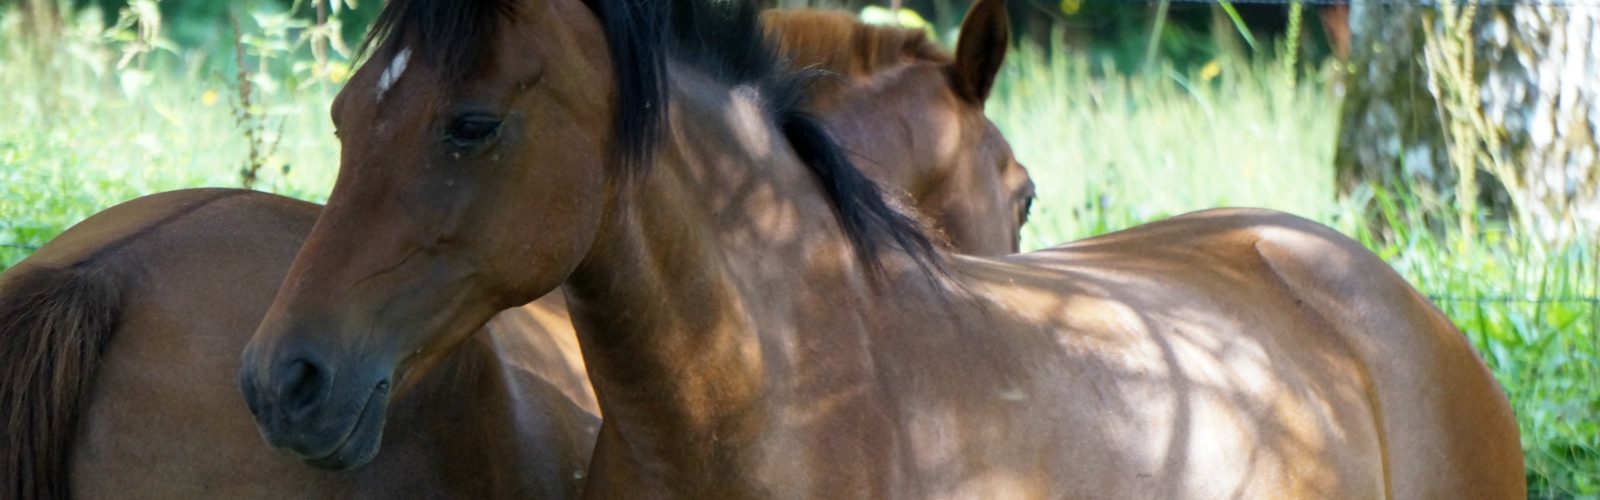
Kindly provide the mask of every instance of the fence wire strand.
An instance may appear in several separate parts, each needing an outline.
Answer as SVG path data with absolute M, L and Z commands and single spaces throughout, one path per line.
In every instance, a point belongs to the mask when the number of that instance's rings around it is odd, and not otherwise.
M 1600 0 L 1456 0 L 1459 5 L 1474 4 L 1484 6 L 1541 5 L 1558 6 L 1576 6 L 1589 7 L 1600 6 Z M 1301 3 L 1308 5 L 1375 5 L 1408 4 L 1423 6 L 1435 6 L 1442 2 L 1434 0 L 1298 0 Z M 1272 5 L 1287 6 L 1297 2 L 1297 0 L 1229 0 L 1225 3 L 1239 5 Z M 1203 4 L 1222 4 L 1222 0 L 1168 0 L 1174 3 Z M 1158 3 L 1162 0 L 1101 0 L 1133 4 L 1151 4 Z
M 1576 296 L 1572 297 L 1538 298 L 1507 296 L 1464 297 L 1460 296 L 1436 295 L 1424 295 L 1431 301 L 1443 303 L 1470 303 L 1483 304 L 1488 303 L 1511 304 L 1538 304 L 1561 303 L 1579 303 L 1600 306 L 1600 297 L 1586 297 Z

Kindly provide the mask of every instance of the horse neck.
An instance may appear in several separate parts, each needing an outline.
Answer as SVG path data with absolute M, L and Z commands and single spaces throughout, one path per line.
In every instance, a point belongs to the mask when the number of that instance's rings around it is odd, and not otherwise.
M 734 466 L 759 431 L 770 381 L 782 378 L 787 362 L 776 355 L 801 342 L 797 329 L 827 329 L 847 335 L 851 328 L 828 323 L 853 317 L 839 303 L 870 306 L 874 298 L 817 180 L 807 171 L 747 90 L 709 84 L 696 75 L 676 75 L 670 123 L 653 170 L 613 206 L 589 255 L 566 286 L 569 304 L 606 422 L 599 447 L 612 438 L 623 440 L 634 465 L 682 484 L 686 476 L 705 476 Z

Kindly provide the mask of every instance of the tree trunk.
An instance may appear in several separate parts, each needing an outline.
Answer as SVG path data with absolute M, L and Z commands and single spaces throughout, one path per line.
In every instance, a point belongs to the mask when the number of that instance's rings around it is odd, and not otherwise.
M 1364 182 L 1407 181 L 1426 205 L 1448 199 L 1469 214 L 1461 220 L 1465 229 L 1480 206 L 1492 213 L 1511 217 L 1550 242 L 1591 235 L 1600 227 L 1600 177 L 1595 132 L 1600 129 L 1600 80 L 1593 76 L 1600 66 L 1600 7 L 1545 4 L 1425 7 L 1409 2 L 1353 2 L 1351 10 L 1351 61 L 1354 73 L 1349 76 L 1336 158 L 1338 178 L 1344 191 Z
M 1529 223 L 1544 237 L 1558 239 L 1594 235 L 1600 228 L 1600 172 L 1596 169 L 1600 153 L 1595 134 L 1600 130 L 1600 77 L 1600 7 L 1580 1 L 1559 5 L 1548 3 L 1512 5 L 1492 10 L 1474 33 L 1480 61 L 1481 96 L 1485 117 L 1505 139 L 1499 152 L 1520 176 L 1519 183 L 1526 192 L 1510 194 Z
M 1420 19 L 1427 8 L 1411 2 L 1355 2 L 1350 11 L 1349 27 L 1352 34 L 1351 63 L 1352 72 L 1346 80 L 1338 147 L 1335 161 L 1340 188 L 1346 191 L 1364 182 L 1386 183 L 1391 180 L 1412 183 L 1414 191 L 1425 197 L 1452 192 L 1455 176 L 1448 163 L 1436 105 L 1428 90 L 1427 73 L 1421 60 L 1424 41 Z

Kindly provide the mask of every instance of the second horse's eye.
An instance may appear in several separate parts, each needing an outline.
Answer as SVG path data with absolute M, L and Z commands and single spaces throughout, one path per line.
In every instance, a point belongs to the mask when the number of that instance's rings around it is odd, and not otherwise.
M 492 139 L 498 132 L 501 122 L 497 119 L 486 116 L 467 116 L 455 120 L 448 128 L 446 138 L 452 145 L 463 148 L 468 148 L 480 145 Z

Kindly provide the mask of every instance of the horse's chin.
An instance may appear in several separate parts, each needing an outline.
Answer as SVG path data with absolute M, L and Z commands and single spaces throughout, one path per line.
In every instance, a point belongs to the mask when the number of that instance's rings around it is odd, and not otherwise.
M 339 445 L 329 454 L 316 458 L 305 458 L 304 462 L 313 467 L 334 472 L 354 469 L 373 461 L 380 449 L 388 400 L 387 390 L 375 390 L 370 395 L 349 433 Z

